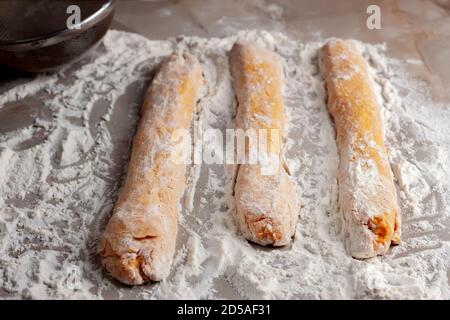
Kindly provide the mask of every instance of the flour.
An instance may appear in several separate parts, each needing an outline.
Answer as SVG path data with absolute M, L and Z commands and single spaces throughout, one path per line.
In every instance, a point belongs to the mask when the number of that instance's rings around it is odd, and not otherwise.
M 26 97 L 37 93 L 42 90 L 45 90 L 54 84 L 55 84 L 58 79 L 56 75 L 49 76 L 43 75 L 38 75 L 34 80 L 28 81 L 24 83 L 19 83 L 13 88 L 2 93 L 0 100 L 0 105 L 4 105 L 4 104 L 22 99 Z
M 385 46 L 357 43 L 369 63 L 378 99 L 382 106 L 387 147 L 398 189 L 399 201 L 403 217 L 403 244 L 393 248 L 386 256 L 363 261 L 350 258 L 345 248 L 345 238 L 337 205 L 338 192 L 337 177 L 338 157 L 334 129 L 325 104 L 325 89 L 318 67 L 318 50 L 324 41 L 301 44 L 280 34 L 260 31 L 241 32 L 231 37 L 221 39 L 179 38 L 166 41 L 150 41 L 138 35 L 110 30 L 94 54 L 54 75 L 43 75 L 0 94 L 0 115 L 10 104 L 33 95 L 45 96 L 43 108 L 49 115 L 19 129 L 0 133 L 0 298 L 147 298 L 152 299 L 169 298 L 324 299 L 421 298 L 450 299 L 447 271 L 449 267 L 450 170 L 446 163 L 450 155 L 450 109 L 448 105 L 432 102 L 427 84 L 408 75 L 407 66 L 417 61 L 400 61 L 385 57 Z M 177 250 L 170 277 L 161 283 L 132 288 L 120 286 L 103 272 L 96 253 L 99 238 L 110 215 L 124 172 L 143 94 L 158 63 L 173 50 L 190 50 L 203 64 L 209 91 L 202 100 L 194 124 L 199 130 L 234 128 L 236 106 L 226 53 L 237 39 L 250 40 L 277 52 L 285 63 L 286 83 L 284 96 L 289 122 L 285 147 L 288 168 L 302 190 L 300 198 L 301 206 L 295 240 L 288 248 L 270 249 L 249 244 L 239 233 L 232 218 L 235 169 L 233 165 L 192 165 L 188 177 L 189 184 L 181 212 Z M 200 150 L 199 140 L 194 138 L 194 149 Z

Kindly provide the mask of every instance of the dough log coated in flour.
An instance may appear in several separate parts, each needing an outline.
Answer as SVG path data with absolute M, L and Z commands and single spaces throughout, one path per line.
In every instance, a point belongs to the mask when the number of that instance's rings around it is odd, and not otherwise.
M 164 62 L 148 90 L 141 111 L 141 117 L 137 132 L 134 138 L 127 175 L 111 217 L 99 245 L 99 250 L 104 267 L 113 277 L 126 284 L 137 285 L 151 280 L 158 281 L 168 276 L 175 249 L 177 230 L 177 215 L 179 203 L 185 188 L 185 176 L 186 166 L 170 159 L 176 146 L 172 135 L 176 129 L 189 129 L 200 90 L 203 84 L 202 69 L 196 58 L 188 54 L 173 54 Z
M 229 55 L 235 90 L 238 102 L 237 117 L 237 128 L 247 131 L 249 129 L 267 129 L 266 149 L 276 158 L 278 165 L 274 166 L 275 170 L 269 174 L 262 172 L 262 164 L 241 164 L 238 169 L 235 191 L 236 220 L 241 231 L 248 240 L 263 245 L 283 246 L 289 243 L 294 235 L 298 212 L 298 206 L 296 194 L 296 187 L 283 165 L 282 144 L 282 137 L 285 121 L 282 93 L 283 77 L 283 69 L 278 56 L 272 52 L 252 44 L 244 43 L 235 43 Z M 249 153 L 250 142 L 246 146 L 246 153 Z
M 339 188 L 339 205 L 342 212 L 349 237 L 349 249 L 352 256 L 356 258 L 369 258 L 386 252 L 391 244 L 398 244 L 400 240 L 400 215 L 393 177 L 384 143 L 382 119 L 380 108 L 376 100 L 367 66 L 364 59 L 351 42 L 340 40 L 331 40 L 321 49 L 320 60 L 321 71 L 325 80 L 328 94 L 328 109 L 335 122 L 340 159 L 338 176 Z

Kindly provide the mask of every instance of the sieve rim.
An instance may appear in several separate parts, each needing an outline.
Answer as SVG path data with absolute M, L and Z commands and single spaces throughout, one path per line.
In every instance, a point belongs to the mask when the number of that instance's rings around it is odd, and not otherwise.
M 71 29 L 65 28 L 61 30 L 49 33 L 39 36 L 25 39 L 17 40 L 0 41 L 0 49 L 8 51 L 21 51 L 40 48 L 47 46 L 56 44 L 77 36 L 107 17 L 115 8 L 115 4 L 117 0 L 108 0 L 100 8 L 85 19 L 81 21 Z

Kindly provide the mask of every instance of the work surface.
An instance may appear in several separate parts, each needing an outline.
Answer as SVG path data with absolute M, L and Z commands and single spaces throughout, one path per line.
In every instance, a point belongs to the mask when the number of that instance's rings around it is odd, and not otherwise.
M 447 88 L 450 78 L 450 5 L 442 1 L 381 1 L 381 30 L 369 30 L 366 25 L 368 3 L 361 1 L 213 1 L 152 2 L 121 1 L 112 28 L 140 34 L 153 41 L 113 31 L 92 54 L 58 74 L 30 76 L 9 73 L 0 75 L 0 177 L 4 183 L 0 188 L 0 297 L 31 298 L 310 298 L 449 298 L 447 273 L 449 262 L 449 171 L 447 161 L 450 148 L 449 116 L 450 94 Z M 124 287 L 102 273 L 96 251 L 98 239 L 110 214 L 129 155 L 129 143 L 135 129 L 138 109 L 154 66 L 176 46 L 184 46 L 198 55 L 206 67 L 211 91 L 195 125 L 225 129 L 232 125 L 234 104 L 226 69 L 225 49 L 236 38 L 210 43 L 202 39 L 171 41 L 163 40 L 182 35 L 206 38 L 231 36 L 241 29 L 269 30 L 285 34 L 253 32 L 240 34 L 242 38 L 253 39 L 277 51 L 286 61 L 291 72 L 287 80 L 286 102 L 292 122 L 288 139 L 288 161 L 302 190 L 303 206 L 297 230 L 298 236 L 292 247 L 276 250 L 249 245 L 238 234 L 231 219 L 233 167 L 205 166 L 191 168 L 189 186 L 180 215 L 180 236 L 172 274 L 166 282 L 135 288 Z M 383 102 L 391 164 L 397 181 L 404 218 L 403 244 L 390 252 L 386 258 L 377 258 L 367 262 L 352 260 L 347 257 L 339 231 L 340 223 L 335 209 L 337 155 L 332 124 L 325 109 L 323 85 L 317 72 L 315 52 L 322 40 L 330 37 L 351 38 L 374 44 L 386 43 L 386 48 L 365 46 L 366 58 L 370 59 Z

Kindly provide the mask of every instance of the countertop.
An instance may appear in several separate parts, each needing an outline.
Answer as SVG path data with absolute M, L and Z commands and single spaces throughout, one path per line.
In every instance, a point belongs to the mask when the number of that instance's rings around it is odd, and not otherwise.
M 223 37 L 243 29 L 259 29 L 281 31 L 293 38 L 305 42 L 321 38 L 333 37 L 352 38 L 371 43 L 386 43 L 388 50 L 387 55 L 395 58 L 420 60 L 425 63 L 411 65 L 411 72 L 429 83 L 434 100 L 450 103 L 450 91 L 447 86 L 450 81 L 450 0 L 425 1 L 417 0 L 370 1 L 362 0 L 337 1 L 327 0 L 277 0 L 273 1 L 257 0 L 215 0 L 145 1 L 123 0 L 118 2 L 112 28 L 138 33 L 150 39 L 156 40 L 179 36 Z M 36 118 L 49 116 L 39 108 L 46 96 L 39 95 L 21 103 L 17 102 L 10 106 L 0 106 L 0 136 L 32 123 Z M 36 76 L 9 71 L 0 73 L 0 94 Z M 368 30 L 366 23 L 368 17 L 367 6 L 377 4 L 381 9 L 381 29 Z M 222 296 L 226 298 L 241 298 L 227 288 Z M 114 298 L 116 294 L 112 293 L 103 297 Z M 7 294 L 0 289 L 0 297 Z

